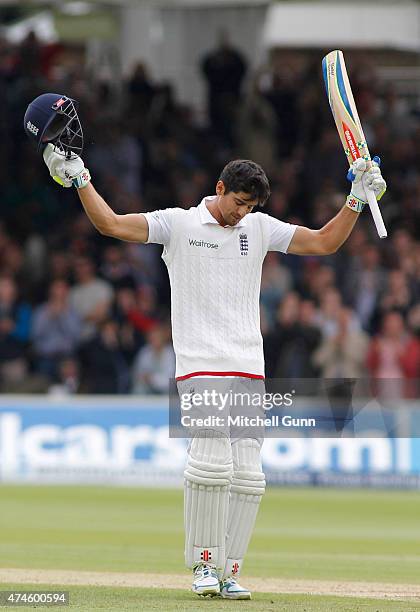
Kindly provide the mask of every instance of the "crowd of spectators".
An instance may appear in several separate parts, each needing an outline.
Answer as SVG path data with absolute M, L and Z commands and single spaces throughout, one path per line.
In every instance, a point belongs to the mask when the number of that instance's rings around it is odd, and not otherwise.
M 160 246 L 119 242 L 99 235 L 87 219 L 73 190 L 65 190 L 55 184 L 23 133 L 22 120 L 27 104 L 41 92 L 56 91 L 77 98 L 86 135 L 85 162 L 94 178 L 95 186 L 119 214 L 176 206 L 190 207 L 212 192 L 222 166 L 233 157 L 248 157 L 262 164 L 269 175 L 273 193 L 264 211 L 287 221 L 319 228 L 338 211 L 348 190 L 345 161 L 324 93 L 318 65 L 311 56 L 279 50 L 265 67 L 252 74 L 244 57 L 223 38 L 220 47 L 199 60 L 208 93 L 207 123 L 197 120 L 195 109 L 180 103 L 172 84 L 157 82 L 140 61 L 119 88 L 69 63 L 65 48 L 58 45 L 43 46 L 31 35 L 19 46 L 0 40 L 0 192 L 0 391 L 5 392 L 133 393 L 165 393 L 175 365 L 170 336 L 170 299 L 167 275 L 160 258 Z M 404 396 L 417 396 L 420 365 L 420 244 L 418 234 L 420 211 L 420 119 L 418 110 L 377 79 L 374 67 L 365 60 L 362 68 L 350 76 L 371 149 L 382 156 L 388 191 L 382 207 L 390 238 L 379 242 L 368 212 L 360 219 L 348 242 L 336 254 L 323 258 L 286 256 L 269 252 L 264 264 L 261 293 L 261 321 L 266 353 L 267 377 L 336 377 L 396 379 Z

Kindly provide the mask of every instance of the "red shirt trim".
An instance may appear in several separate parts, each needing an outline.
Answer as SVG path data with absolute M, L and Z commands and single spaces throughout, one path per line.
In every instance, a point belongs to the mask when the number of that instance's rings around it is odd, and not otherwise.
M 193 372 L 182 376 L 176 377 L 176 381 L 180 381 L 188 379 L 192 377 L 201 376 L 221 376 L 219 377 L 228 376 L 243 377 L 247 378 L 264 380 L 266 378 L 262 375 L 259 375 L 250 373 L 234 371 L 221 372 L 207 371 L 201 371 L 197 372 Z

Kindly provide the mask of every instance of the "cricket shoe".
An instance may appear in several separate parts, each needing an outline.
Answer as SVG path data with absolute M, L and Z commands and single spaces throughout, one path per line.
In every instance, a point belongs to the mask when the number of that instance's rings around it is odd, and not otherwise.
M 212 596 L 220 595 L 220 589 L 219 578 L 216 569 L 216 567 L 210 564 L 200 563 L 194 569 L 194 578 L 192 586 L 192 591 L 201 596 Z
M 251 592 L 243 587 L 232 577 L 227 577 L 221 581 L 220 586 L 220 594 L 222 598 L 230 599 L 235 600 L 251 600 Z

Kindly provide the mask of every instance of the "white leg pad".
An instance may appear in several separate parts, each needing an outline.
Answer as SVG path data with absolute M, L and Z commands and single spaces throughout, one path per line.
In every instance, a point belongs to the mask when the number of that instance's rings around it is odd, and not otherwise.
M 187 464 L 184 474 L 184 515 L 185 537 L 185 560 L 187 567 L 193 567 L 202 561 L 215 565 L 217 569 L 223 571 L 226 557 L 225 552 L 229 496 L 233 473 L 231 444 L 228 438 L 209 432 L 208 436 L 203 437 L 203 433 L 192 439 L 189 447 Z
M 233 467 L 234 471 L 229 504 L 226 550 L 226 562 L 223 577 L 232 576 L 239 576 L 244 559 L 254 527 L 260 502 L 265 490 L 265 479 L 261 464 L 260 444 L 257 440 L 248 438 L 236 441 L 232 444 Z

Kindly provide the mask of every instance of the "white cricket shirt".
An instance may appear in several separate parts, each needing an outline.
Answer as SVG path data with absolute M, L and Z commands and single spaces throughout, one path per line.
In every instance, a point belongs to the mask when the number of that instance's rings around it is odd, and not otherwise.
M 262 264 L 267 251 L 272 250 L 286 253 L 297 226 L 280 221 L 261 212 L 254 212 L 247 215 L 233 227 L 222 227 L 207 209 L 206 202 L 218 196 L 211 196 L 203 199 L 199 205 L 190 209 L 172 208 L 145 214 L 149 228 L 148 242 L 165 245 L 162 255 L 168 270 L 171 288 L 171 311 L 173 342 L 176 358 L 176 379 L 181 380 L 193 376 L 220 375 L 264 378 L 263 342 L 260 328 L 259 300 Z

